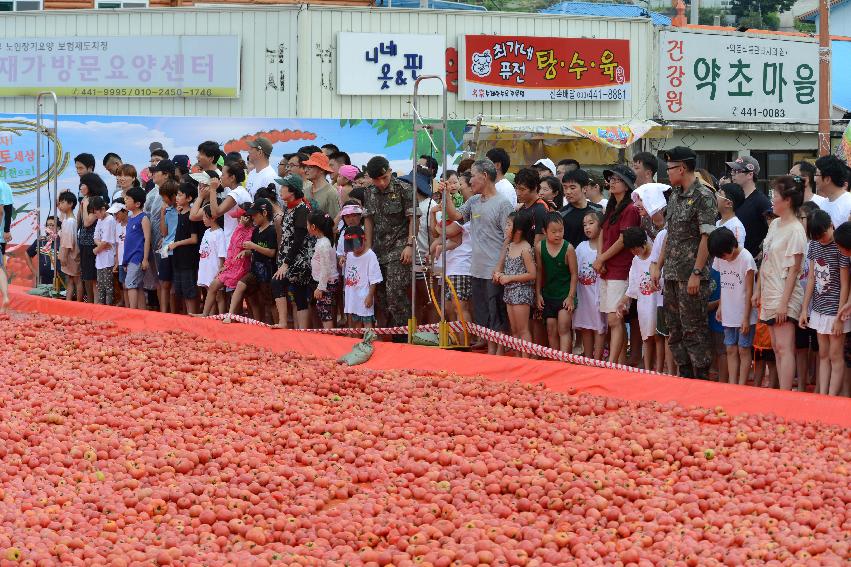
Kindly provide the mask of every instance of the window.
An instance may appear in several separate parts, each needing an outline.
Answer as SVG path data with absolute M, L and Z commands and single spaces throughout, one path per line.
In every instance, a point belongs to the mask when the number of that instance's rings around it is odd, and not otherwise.
M 2 0 L 0 3 L 0 12 L 23 11 L 37 11 L 42 9 L 42 4 L 41 0 Z
M 116 9 L 143 8 L 147 8 L 148 4 L 147 0 L 136 0 L 134 1 L 99 1 L 95 4 L 97 9 Z

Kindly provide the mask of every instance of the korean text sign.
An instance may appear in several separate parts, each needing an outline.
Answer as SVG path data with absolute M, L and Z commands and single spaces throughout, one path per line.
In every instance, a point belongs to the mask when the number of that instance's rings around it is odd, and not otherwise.
M 439 35 L 367 33 L 339 32 L 337 40 L 337 75 L 338 95 L 409 95 L 413 93 L 414 85 L 417 78 L 424 75 L 436 75 L 444 79 L 446 70 L 445 37 Z M 417 94 L 434 95 L 443 94 L 439 81 L 431 80 L 421 84 Z
M 659 88 L 662 117 L 669 120 L 696 120 L 757 123 L 769 122 L 818 123 L 818 45 L 808 41 L 754 37 L 750 36 L 661 31 L 660 36 L 660 61 Z
M 0 40 L 0 96 L 31 95 L 50 89 L 62 96 L 171 97 L 238 97 L 240 81 L 240 42 L 238 36 L 144 36 L 140 37 L 70 37 L 8 38 Z
M 484 35 L 465 35 L 461 42 L 461 59 L 463 66 L 460 76 L 459 98 L 463 100 L 525 100 L 582 101 L 621 101 L 630 99 L 630 45 L 628 40 Z

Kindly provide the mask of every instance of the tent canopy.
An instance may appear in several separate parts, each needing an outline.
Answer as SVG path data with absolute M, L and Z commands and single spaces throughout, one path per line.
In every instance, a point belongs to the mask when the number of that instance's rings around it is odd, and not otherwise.
M 650 120 L 641 120 L 622 122 L 602 120 L 586 121 L 510 121 L 483 119 L 478 133 L 480 138 L 503 140 L 550 140 L 584 138 L 613 148 L 624 149 L 643 137 L 654 138 L 668 138 L 671 134 L 671 128 Z M 467 135 L 474 134 L 476 128 L 472 128 Z

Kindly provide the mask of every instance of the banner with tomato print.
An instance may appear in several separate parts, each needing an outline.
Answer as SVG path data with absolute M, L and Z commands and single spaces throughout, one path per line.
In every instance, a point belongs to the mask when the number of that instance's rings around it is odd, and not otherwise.
M 465 35 L 460 43 L 460 57 L 463 67 L 460 73 L 459 98 L 463 100 L 484 101 L 490 100 L 569 101 L 622 101 L 630 99 L 630 45 L 627 39 L 601 39 L 484 35 Z
M 50 130 L 42 138 L 40 160 L 36 157 L 38 128 L 35 115 L 0 114 L 0 178 L 12 186 L 14 201 L 12 243 L 25 246 L 35 239 L 40 218 L 42 227 L 51 208 L 54 179 L 58 179 L 58 190 L 79 191 L 79 177 L 75 168 L 74 157 L 82 153 L 94 154 L 97 174 L 104 180 L 111 195 L 116 191 L 116 180 L 102 165 L 103 157 L 109 152 L 117 153 L 125 163 L 134 165 L 143 180 L 149 179 L 150 142 L 159 142 L 171 156 L 184 154 L 195 164 L 199 144 L 206 140 L 217 141 L 225 152 L 247 152 L 248 142 L 259 136 L 265 137 L 273 144 L 272 167 L 277 167 L 284 154 L 295 152 L 304 145 L 334 143 L 349 154 L 353 165 L 361 167 L 374 155 L 384 155 L 399 175 L 407 174 L 412 168 L 414 141 L 410 119 L 379 119 L 357 120 L 277 118 L 225 118 L 158 116 L 62 115 L 54 132 L 52 120 L 45 121 Z M 453 161 L 459 154 L 467 121 L 451 120 L 447 134 L 447 152 Z M 432 147 L 424 131 L 417 134 L 417 154 L 432 154 L 441 162 L 440 150 Z M 443 138 L 435 136 L 435 144 L 442 145 Z M 48 173 L 50 181 L 48 188 L 43 182 Z

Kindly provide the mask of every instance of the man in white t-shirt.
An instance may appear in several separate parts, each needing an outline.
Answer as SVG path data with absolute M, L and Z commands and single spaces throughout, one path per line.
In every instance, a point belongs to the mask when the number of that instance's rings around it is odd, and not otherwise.
M 844 164 L 834 155 L 821 156 L 816 162 L 815 182 L 819 195 L 827 199 L 818 205 L 829 214 L 835 228 L 848 221 L 851 213 L 851 194 L 846 189 L 847 178 Z
M 518 204 L 517 196 L 513 185 L 505 176 L 510 166 L 510 158 L 506 150 L 497 147 L 490 150 L 486 153 L 486 157 L 494 163 L 497 174 L 495 186 L 497 193 L 503 196 L 507 199 L 515 210 Z
M 245 187 L 253 199 L 256 193 L 260 188 L 266 187 L 274 181 L 277 176 L 275 169 L 270 166 L 269 162 L 272 151 L 272 145 L 270 141 L 263 137 L 258 137 L 248 143 L 249 149 L 249 158 L 254 168 L 248 174 Z

